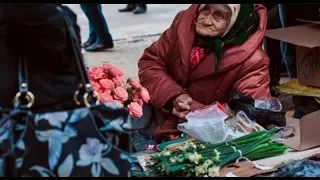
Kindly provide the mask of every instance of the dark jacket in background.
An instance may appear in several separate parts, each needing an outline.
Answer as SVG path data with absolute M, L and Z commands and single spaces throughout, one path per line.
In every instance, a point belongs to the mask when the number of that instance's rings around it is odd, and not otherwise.
M 36 98 L 35 104 L 33 108 L 37 110 L 59 110 L 62 108 L 72 108 L 76 106 L 72 99 L 77 86 L 77 77 L 74 72 L 73 63 L 74 59 L 63 16 L 57 9 L 57 4 L 17 4 L 10 4 L 0 4 L 0 107 L 8 108 L 12 107 L 12 100 L 18 89 L 18 55 L 21 54 L 27 59 L 29 76 L 29 88 Z M 72 19 L 77 32 L 78 37 L 80 37 L 80 30 L 76 23 L 76 15 L 66 7 L 62 7 Z

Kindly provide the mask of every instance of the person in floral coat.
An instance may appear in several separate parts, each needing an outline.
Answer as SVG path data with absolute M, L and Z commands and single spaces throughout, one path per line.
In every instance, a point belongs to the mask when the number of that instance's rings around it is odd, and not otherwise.
M 269 84 L 269 58 L 262 48 L 262 41 L 266 27 L 267 18 L 266 14 L 267 12 L 265 7 L 261 5 L 247 4 L 193 4 L 189 8 L 178 13 L 172 24 L 167 30 L 163 32 L 160 38 L 145 50 L 138 63 L 140 83 L 150 91 L 151 100 L 151 105 L 156 109 L 157 115 L 157 120 L 160 125 L 156 129 L 153 134 L 153 138 L 158 142 L 174 139 L 182 133 L 176 129 L 178 123 L 185 121 L 185 115 L 190 112 L 211 104 L 215 102 L 227 103 L 230 93 L 236 91 L 251 96 L 255 99 L 265 98 L 270 96 Z

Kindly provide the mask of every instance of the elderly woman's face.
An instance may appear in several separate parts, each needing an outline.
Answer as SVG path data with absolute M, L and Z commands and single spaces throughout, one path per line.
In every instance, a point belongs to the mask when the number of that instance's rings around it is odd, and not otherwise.
M 196 25 L 196 31 L 199 35 L 203 36 L 212 37 L 218 37 L 223 35 L 227 28 L 229 24 L 231 16 L 231 10 L 228 5 L 224 4 L 206 4 L 202 10 L 200 10 Z

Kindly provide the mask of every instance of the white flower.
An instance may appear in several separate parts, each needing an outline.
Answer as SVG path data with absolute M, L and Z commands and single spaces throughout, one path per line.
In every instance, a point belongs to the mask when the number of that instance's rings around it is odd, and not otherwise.
M 196 166 L 195 169 L 196 176 L 197 176 L 207 173 L 207 169 L 202 165 L 200 166 Z
M 208 169 L 208 176 L 211 177 L 217 177 L 221 174 L 219 174 L 220 168 L 218 167 L 212 167 Z
M 176 163 L 176 158 L 174 157 L 172 157 L 168 160 L 172 163 Z
M 192 142 L 190 142 L 190 147 L 194 149 L 197 149 L 197 146 Z
M 101 144 L 99 140 L 91 138 L 87 138 L 86 143 L 87 144 L 82 145 L 79 151 L 79 159 L 76 163 L 77 166 L 88 166 L 92 164 L 91 171 L 92 175 L 96 177 L 99 177 L 101 173 L 101 166 L 108 172 L 111 174 L 115 175 L 119 175 L 119 170 L 111 159 L 106 157 L 102 157 L 103 150 L 104 151 L 105 151 L 110 147 L 106 144 Z
M 205 161 L 202 165 L 196 166 L 195 170 L 196 176 L 203 175 L 203 174 L 207 174 L 208 168 L 209 166 L 213 164 L 213 161 L 208 159 L 208 160 Z
M 160 155 L 166 156 L 170 156 L 171 155 L 170 151 L 164 151 L 160 153 L 162 154 Z
M 215 158 L 218 160 L 220 159 L 220 154 L 222 153 L 218 152 L 215 148 L 214 151 L 216 154 Z
M 200 149 L 205 149 L 207 147 L 203 144 L 201 144 L 199 145 Z
M 182 145 L 177 147 L 177 149 L 178 149 L 182 151 L 184 151 L 190 147 L 190 144 L 189 143 L 185 143 Z
M 196 152 L 192 153 L 194 154 L 188 153 L 187 156 L 190 162 L 192 162 L 196 164 L 198 164 L 200 159 L 202 158 L 201 154 L 199 154 Z
M 195 151 L 197 148 L 196 144 L 192 143 L 194 142 L 188 142 L 190 143 L 185 143 L 177 147 L 177 149 L 182 150 L 180 151 L 184 151 L 190 148 L 194 149 Z
M 203 165 L 204 167 L 205 165 L 206 170 L 209 166 L 209 165 L 213 164 L 213 161 L 208 159 L 208 160 L 205 161 Z
M 185 161 L 185 159 L 183 155 L 181 154 L 177 156 L 179 157 L 176 158 L 176 162 L 177 161 L 180 163 Z

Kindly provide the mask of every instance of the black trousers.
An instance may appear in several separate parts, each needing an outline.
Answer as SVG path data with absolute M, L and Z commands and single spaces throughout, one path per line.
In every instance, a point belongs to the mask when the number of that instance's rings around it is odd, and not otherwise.
M 147 5 L 145 4 L 128 4 L 129 7 L 136 8 L 134 7 L 138 6 L 144 9 L 147 9 Z

